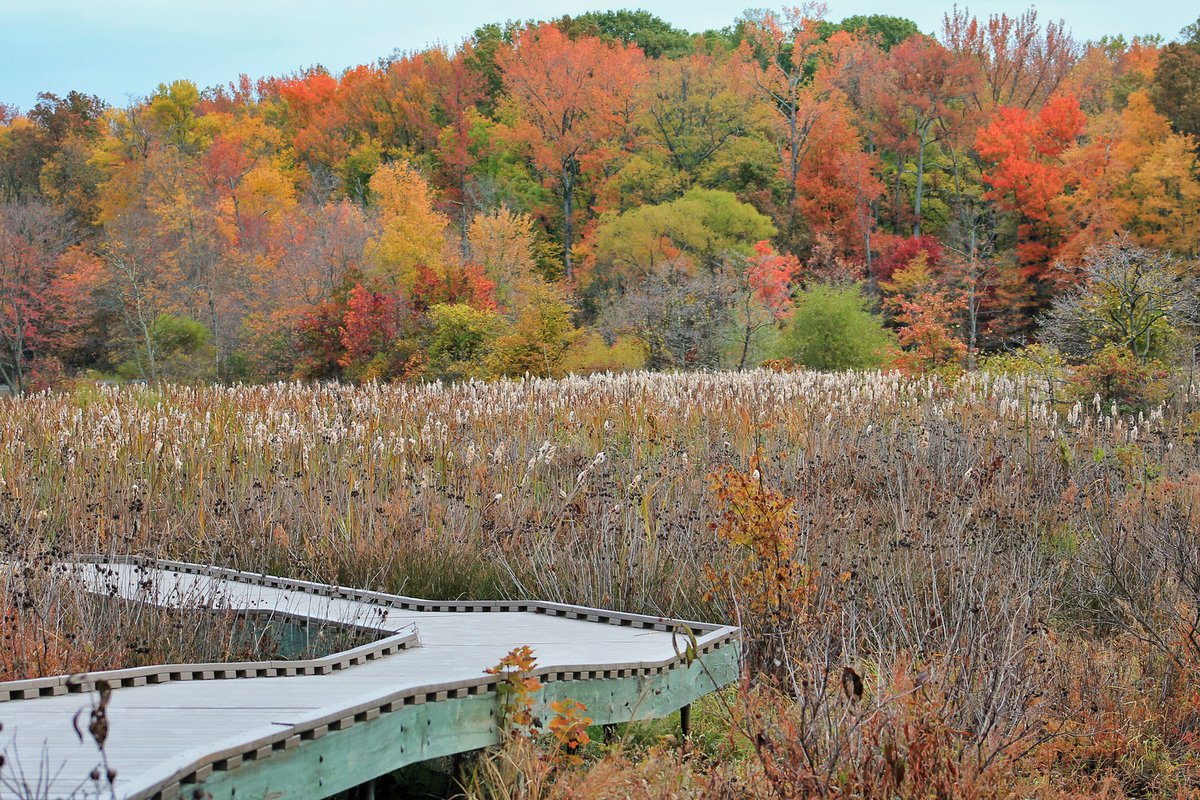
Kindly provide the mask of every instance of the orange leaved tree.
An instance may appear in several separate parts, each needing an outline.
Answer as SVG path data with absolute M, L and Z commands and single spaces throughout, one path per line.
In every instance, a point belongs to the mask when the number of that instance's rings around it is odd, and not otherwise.
M 1048 304 L 1053 283 L 1052 266 L 1061 243 L 1065 220 L 1063 197 L 1072 176 L 1062 160 L 1063 153 L 1074 144 L 1083 131 L 1085 119 L 1076 98 L 1070 94 L 1052 97 L 1037 113 L 1010 107 L 999 108 L 984 127 L 977 132 L 975 146 L 982 159 L 992 165 L 983 177 L 989 188 L 988 197 L 1019 216 L 1017 251 L 1023 277 L 1032 284 L 1034 307 L 1039 309 Z
M 568 278 L 572 277 L 574 194 L 584 161 L 607 141 L 618 137 L 630 118 L 635 91 L 645 71 L 644 54 L 636 47 L 606 42 L 594 37 L 569 38 L 554 24 L 544 24 L 517 32 L 511 47 L 501 50 L 497 55 L 515 124 L 512 129 L 513 138 L 530 148 L 535 165 L 556 183 L 562 198 L 562 240 L 564 267 Z

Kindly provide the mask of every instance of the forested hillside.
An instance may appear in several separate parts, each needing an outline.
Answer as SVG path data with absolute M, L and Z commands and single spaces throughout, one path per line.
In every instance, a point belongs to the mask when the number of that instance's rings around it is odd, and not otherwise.
M 1169 44 L 1154 37 L 1077 42 L 1066 25 L 1029 13 L 978 19 L 955 6 L 934 38 L 897 16 L 827 19 L 821 6 L 745 14 L 724 30 L 690 34 L 644 12 L 605 12 L 551 21 L 484 25 L 457 47 L 396 54 L 334 75 L 320 68 L 203 89 L 182 78 L 123 108 L 83 94 L 45 95 L 28 111 L 0 105 L 0 380 L 19 393 L 82 376 L 155 381 L 380 380 L 543 375 L 622 369 L 739 368 L 761 364 L 957 371 L 1040 340 L 1044 346 L 1015 358 L 1066 364 L 1103 387 L 1128 378 L 1142 387 L 1191 351 L 1195 261 L 1200 252 L 1200 22 Z

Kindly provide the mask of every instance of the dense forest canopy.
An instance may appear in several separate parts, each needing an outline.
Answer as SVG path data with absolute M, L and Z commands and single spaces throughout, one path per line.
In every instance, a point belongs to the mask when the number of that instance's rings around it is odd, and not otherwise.
M 28 111 L 0 105 L 0 382 L 19 392 L 53 385 L 73 376 L 193 381 L 430 379 L 618 370 L 741 367 L 781 358 L 820 368 L 893 366 L 911 371 L 973 368 L 985 357 L 1039 341 L 1068 361 L 1129 358 L 1121 370 L 1166 364 L 1185 351 L 1196 310 L 1186 302 L 1159 302 L 1147 329 L 1118 334 L 1096 321 L 1146 313 L 1148 294 L 1135 290 L 1124 307 L 1119 287 L 1144 279 L 1172 297 L 1192 291 L 1200 245 L 1200 21 L 1169 43 L 1153 37 L 1079 42 L 1063 23 L 1042 20 L 1035 10 L 980 19 L 955 6 L 933 37 L 903 18 L 877 14 L 832 21 L 822 5 L 747 13 L 723 30 L 692 34 L 644 11 L 597 12 L 549 21 L 484 25 L 458 47 L 397 54 L 334 75 L 322 69 L 204 89 L 179 79 L 120 109 L 81 93 L 46 94 Z

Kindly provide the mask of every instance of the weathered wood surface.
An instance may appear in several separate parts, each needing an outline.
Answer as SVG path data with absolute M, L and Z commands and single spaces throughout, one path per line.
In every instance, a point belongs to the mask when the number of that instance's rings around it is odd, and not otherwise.
M 28 777 L 44 762 L 53 777 L 42 782 L 47 796 L 66 796 L 99 763 L 98 752 L 85 730 L 82 743 L 71 725 L 76 712 L 89 706 L 90 696 L 81 692 L 101 676 L 116 687 L 109 706 L 108 762 L 117 772 L 117 796 L 125 798 L 188 796 L 199 781 L 216 797 L 323 797 L 417 760 L 478 748 L 497 740 L 495 678 L 483 672 L 516 646 L 529 645 L 536 653 L 544 703 L 568 697 L 584 702 L 597 724 L 662 716 L 737 678 L 738 632 L 733 628 L 539 602 L 469 603 L 435 602 L 175 563 L 133 561 L 77 565 L 92 590 L 156 604 L 226 608 L 329 621 L 374 630 L 382 640 L 346 652 L 306 662 L 167 666 L 99 673 L 69 683 L 61 677 L 0 685 L 0 720 L 9 763 L 2 774 L 15 779 L 14 754 Z M 0 799 L 20 794 L 0 788 Z

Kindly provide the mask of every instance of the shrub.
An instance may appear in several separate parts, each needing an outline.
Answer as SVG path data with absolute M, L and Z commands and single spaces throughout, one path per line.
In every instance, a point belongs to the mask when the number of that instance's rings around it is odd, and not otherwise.
M 561 377 L 566 371 L 564 367 L 568 354 L 582 335 L 571 322 L 572 307 L 562 290 L 551 284 L 535 279 L 529 281 L 523 288 L 522 303 L 510 333 L 496 340 L 486 364 L 489 373 L 498 376 L 520 376 L 526 374 L 542 377 Z
M 997 353 L 986 357 L 980 363 L 981 369 L 986 372 L 1024 378 L 1043 378 L 1049 380 L 1059 379 L 1063 376 L 1065 367 L 1062 355 L 1054 348 L 1039 344 L 1033 344 L 1016 350 Z
M 1166 379 L 1169 373 L 1158 362 L 1142 363 L 1128 349 L 1111 343 L 1103 348 L 1090 360 L 1073 368 L 1070 377 L 1070 387 L 1077 400 L 1089 401 L 1098 396 L 1105 403 L 1115 403 L 1122 413 L 1134 412 L 1162 402 L 1170 392 Z
M 118 367 L 117 372 L 120 377 L 130 379 L 147 377 L 153 379 L 162 378 L 180 382 L 197 382 L 211 379 L 215 370 L 216 358 L 216 348 L 211 344 L 212 334 L 204 324 L 188 317 L 160 314 L 149 327 L 149 346 L 153 352 L 153 368 L 146 344 L 138 348 L 134 358 Z
M 1092 358 L 1111 346 L 1125 350 L 1142 362 L 1167 358 L 1188 330 L 1194 328 L 1200 315 L 1197 280 L 1181 263 L 1166 253 L 1135 246 L 1122 237 L 1089 252 L 1080 270 L 1083 280 L 1075 288 L 1056 299 L 1052 309 L 1041 318 L 1041 338 L 1078 360 Z
M 727 342 L 731 319 L 728 304 L 728 292 L 724 282 L 708 274 L 688 275 L 682 262 L 676 262 L 662 275 L 649 278 L 606 310 L 601 325 L 611 336 L 626 335 L 638 340 L 646 352 L 646 367 L 653 370 L 717 368 L 720 364 L 722 351 Z
M 463 303 L 435 305 L 428 310 L 432 330 L 428 347 L 428 370 L 432 376 L 453 378 L 464 377 L 472 374 L 489 350 L 492 343 L 504 328 L 504 320 L 495 312 L 478 309 Z
M 625 372 L 642 368 L 646 360 L 645 347 L 631 336 L 617 336 L 611 344 L 607 343 L 604 337 L 594 332 L 588 332 L 580 340 L 578 344 L 568 355 L 563 364 L 566 372 L 578 374 L 590 374 L 600 372 Z
M 867 300 L 856 287 L 817 284 L 800 294 L 790 320 L 781 337 L 777 354 L 778 358 L 789 358 L 812 369 L 831 371 L 849 369 L 867 369 L 883 366 L 894 346 L 894 337 L 884 328 L 882 319 L 868 310 Z

